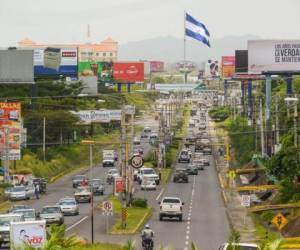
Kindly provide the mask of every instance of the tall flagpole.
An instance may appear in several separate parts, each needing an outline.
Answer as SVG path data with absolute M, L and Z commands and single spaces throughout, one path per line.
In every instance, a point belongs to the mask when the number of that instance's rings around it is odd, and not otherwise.
M 183 54 L 184 58 L 183 57 L 184 61 L 184 82 L 185 84 L 187 83 L 187 79 L 186 64 L 186 29 L 185 25 L 186 21 L 186 12 L 184 9 L 184 56 Z

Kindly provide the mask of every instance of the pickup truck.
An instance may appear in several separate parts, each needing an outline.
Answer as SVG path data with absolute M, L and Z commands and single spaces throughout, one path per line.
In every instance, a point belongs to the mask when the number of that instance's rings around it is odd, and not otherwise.
M 179 163 L 186 162 L 186 163 L 190 163 L 190 155 L 188 151 L 189 150 L 182 150 L 180 153 L 178 160 Z
M 113 150 L 103 150 L 102 165 L 104 167 L 114 167 L 115 161 L 118 159 L 117 156 L 116 152 Z
M 159 220 L 162 221 L 164 217 L 173 218 L 173 217 L 177 217 L 179 221 L 182 221 L 183 215 L 183 207 L 184 203 L 179 199 L 181 198 L 173 197 L 164 197 L 161 202 L 159 202 L 160 207 L 159 214 Z
M 76 202 L 85 202 L 89 203 L 91 202 L 92 194 L 89 187 L 78 187 L 75 192 L 74 194 Z
M 147 168 L 143 167 L 139 169 L 138 168 L 137 176 L 137 180 L 139 184 L 141 184 L 144 178 L 153 179 L 155 180 L 157 186 L 158 185 L 159 185 L 160 180 L 158 174 L 151 168 Z

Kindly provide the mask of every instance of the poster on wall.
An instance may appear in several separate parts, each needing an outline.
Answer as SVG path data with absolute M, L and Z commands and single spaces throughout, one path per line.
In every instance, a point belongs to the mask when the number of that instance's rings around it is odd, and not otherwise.
M 231 78 L 235 72 L 235 56 L 223 56 L 222 59 L 222 68 L 221 70 L 223 79 L 224 78 Z
M 248 69 L 249 73 L 254 73 L 259 74 L 265 72 L 300 72 L 300 40 L 249 40 L 248 43 Z

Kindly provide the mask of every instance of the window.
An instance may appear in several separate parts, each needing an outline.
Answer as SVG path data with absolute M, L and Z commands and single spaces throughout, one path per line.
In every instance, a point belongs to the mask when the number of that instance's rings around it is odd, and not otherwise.
M 99 56 L 99 53 L 97 51 L 96 56 Z
M 81 52 L 81 55 L 84 56 L 88 53 L 85 52 Z
M 105 51 L 103 54 L 103 57 L 107 56 L 106 55 Z
M 113 55 L 112 51 L 110 54 L 110 57 L 114 56 Z

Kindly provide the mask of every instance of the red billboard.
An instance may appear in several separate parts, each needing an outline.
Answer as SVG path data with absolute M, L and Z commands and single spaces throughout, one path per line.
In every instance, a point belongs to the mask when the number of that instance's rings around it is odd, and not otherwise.
M 151 72 L 163 72 L 164 70 L 164 62 L 160 61 L 150 61 L 150 66 Z
M 113 64 L 113 76 L 115 80 L 117 80 L 125 82 L 143 82 L 144 80 L 144 63 L 142 62 L 118 62 Z
M 222 59 L 222 77 L 232 77 L 232 76 L 235 72 L 235 56 L 223 56 Z

